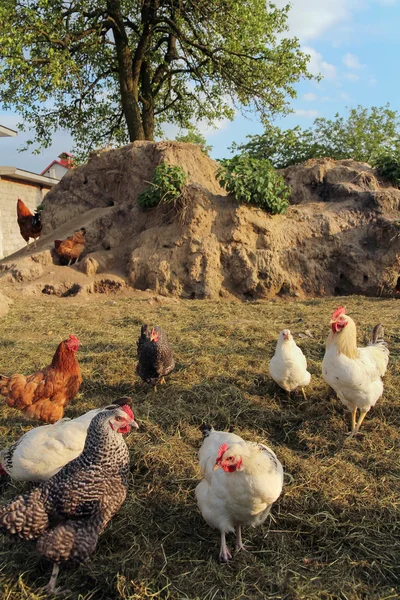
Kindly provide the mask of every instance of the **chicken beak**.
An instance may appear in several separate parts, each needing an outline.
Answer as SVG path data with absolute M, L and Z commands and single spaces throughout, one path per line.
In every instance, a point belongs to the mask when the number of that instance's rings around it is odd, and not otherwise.
M 131 428 L 136 429 L 136 430 L 139 429 L 139 426 L 136 421 L 133 420 L 130 424 L 129 424 Z
M 221 465 L 217 463 L 216 463 L 213 468 L 214 471 L 222 467 L 221 466 Z

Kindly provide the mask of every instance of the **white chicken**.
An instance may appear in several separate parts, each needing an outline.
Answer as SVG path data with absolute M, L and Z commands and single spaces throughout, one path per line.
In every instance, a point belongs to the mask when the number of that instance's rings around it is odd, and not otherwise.
M 47 480 L 54 475 L 64 466 L 82 453 L 86 439 L 88 428 L 92 420 L 103 408 L 94 409 L 75 419 L 64 418 L 55 423 L 34 428 L 27 432 L 9 448 L 0 451 L 0 474 L 7 474 L 16 480 L 38 482 Z
M 196 488 L 196 498 L 201 513 L 207 524 L 221 531 L 221 543 L 219 556 L 220 562 L 226 562 L 232 557 L 226 545 L 226 533 L 236 532 L 235 550 L 239 551 L 244 548 L 241 536 L 241 526 L 246 525 L 256 526 L 263 523 L 268 515 L 272 505 L 281 494 L 283 483 L 283 469 L 274 452 L 263 444 L 245 441 L 240 437 L 232 433 L 217 431 L 205 424 L 200 428 L 205 438 L 199 452 L 199 461 L 203 478 Z
M 306 400 L 304 389 L 311 381 L 311 375 L 307 370 L 307 361 L 301 349 L 297 346 L 289 329 L 284 329 L 279 334 L 275 353 L 270 362 L 269 367 L 269 372 L 272 378 L 278 385 L 289 393 L 300 387 Z
M 379 324 L 374 327 L 369 345 L 363 348 L 357 348 L 357 334 L 355 322 L 346 313 L 346 309 L 340 306 L 334 311 L 331 321 L 331 331 L 327 340 L 325 355 L 322 364 L 322 374 L 324 379 L 335 391 L 341 401 L 352 413 L 352 424 L 351 437 L 357 434 L 367 413 L 376 403 L 383 393 L 383 385 L 382 378 L 386 371 L 389 358 L 389 351 L 385 341 L 383 327 Z M 360 415 L 356 424 L 357 409 L 359 409 Z

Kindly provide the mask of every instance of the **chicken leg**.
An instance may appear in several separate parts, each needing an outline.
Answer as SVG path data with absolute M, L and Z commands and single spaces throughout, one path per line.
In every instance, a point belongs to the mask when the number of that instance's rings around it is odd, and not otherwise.
M 368 411 L 369 410 L 364 410 L 360 409 L 360 415 L 357 423 L 355 426 L 355 412 L 357 411 L 353 411 L 352 416 L 352 422 L 354 421 L 353 429 L 352 430 L 350 434 L 349 438 L 351 438 L 358 434 L 359 431 L 365 417 Z
M 241 527 L 240 525 L 236 525 L 235 530 L 236 532 L 235 549 L 237 552 L 241 550 L 245 550 L 245 547 L 242 541 L 241 531 Z
M 162 376 L 159 382 L 161 386 L 161 384 L 166 384 L 165 378 L 163 377 Z
M 56 588 L 55 586 L 58 576 L 60 568 L 58 564 L 54 563 L 53 566 L 53 570 L 49 581 L 47 585 L 43 589 L 44 593 L 45 591 L 48 596 L 62 596 L 70 594 L 71 592 L 70 590 L 61 588 L 60 587 Z
M 307 399 L 304 389 L 304 387 L 301 388 L 301 389 L 304 400 L 307 401 Z
M 356 426 L 356 418 L 357 408 L 352 411 L 351 420 L 352 422 L 351 433 L 355 430 Z
M 232 557 L 232 556 L 227 547 L 226 542 L 226 537 L 225 532 L 221 532 L 221 543 L 219 557 L 219 561 L 222 562 L 228 562 Z

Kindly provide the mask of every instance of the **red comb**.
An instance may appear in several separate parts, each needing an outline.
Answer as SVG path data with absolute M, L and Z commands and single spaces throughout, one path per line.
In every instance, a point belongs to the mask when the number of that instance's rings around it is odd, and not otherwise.
M 226 442 L 219 447 L 218 454 L 216 461 L 217 463 L 221 461 L 222 459 L 223 454 L 225 453 L 229 446 Z
M 338 318 L 341 314 L 346 314 L 346 308 L 341 306 L 339 306 L 334 312 L 332 316 L 332 320 L 334 320 Z
M 79 340 L 75 335 L 71 334 L 69 336 L 70 341 L 71 340 L 79 343 Z
M 134 420 L 134 414 L 129 405 L 126 404 L 121 407 L 124 412 L 133 420 Z

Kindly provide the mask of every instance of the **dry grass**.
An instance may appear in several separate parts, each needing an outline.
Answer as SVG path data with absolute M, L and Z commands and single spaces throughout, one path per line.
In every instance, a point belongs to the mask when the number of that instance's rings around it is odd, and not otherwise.
M 400 336 L 399 301 L 350 297 L 344 302 L 359 326 L 359 343 L 365 343 L 373 324 L 383 322 L 392 354 L 383 398 L 365 419 L 361 436 L 344 444 L 350 417 L 321 379 L 320 370 L 330 315 L 339 299 L 296 302 L 211 303 L 199 301 L 166 304 L 130 299 L 83 301 L 48 298 L 17 303 L 1 326 L 0 373 L 30 372 L 49 363 L 57 343 L 73 331 L 83 342 L 79 355 L 84 381 L 79 396 L 67 410 L 67 416 L 75 416 L 124 394 L 131 394 L 141 430 L 127 437 L 133 463 L 128 500 L 103 535 L 93 559 L 77 568 L 70 564 L 61 569 L 60 583 L 74 590 L 74 598 L 104 600 L 140 600 L 153 599 L 228 600 L 274 598 L 291 600 L 378 599 L 400 598 L 396 590 L 400 575 L 399 514 L 400 417 L 399 380 Z M 204 419 L 225 430 L 232 425 L 239 435 L 266 441 L 274 448 L 286 471 L 284 492 L 272 510 L 272 518 L 259 529 L 245 529 L 244 537 L 250 551 L 237 556 L 230 565 L 217 565 L 219 535 L 202 521 L 193 496 L 199 474 L 195 455 L 202 439 L 198 427 Z M 51 568 L 26 545 L 0 537 L 0 589 L 3 600 L 38 599 L 44 596 L 35 591 L 48 580 Z M 135 375 L 136 340 L 142 322 L 162 324 L 176 350 L 177 368 L 166 384 L 155 392 L 141 384 Z M 268 378 L 268 364 L 279 330 L 288 326 L 307 356 L 313 377 L 306 402 L 300 395 L 289 398 Z M 31 427 L 18 412 L 1 404 L 0 445 L 5 446 Z M 25 489 L 25 485 L 3 480 L 0 486 L 3 502 Z M 314 337 L 298 337 L 309 329 Z

